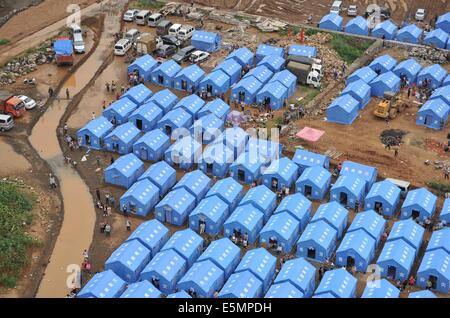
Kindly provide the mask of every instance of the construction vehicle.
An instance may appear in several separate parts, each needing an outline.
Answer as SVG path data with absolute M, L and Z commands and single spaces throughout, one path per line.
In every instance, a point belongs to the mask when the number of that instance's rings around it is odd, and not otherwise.
M 392 119 L 396 118 L 397 114 L 403 112 L 404 108 L 409 107 L 408 102 L 402 100 L 396 96 L 394 92 L 389 91 L 384 93 L 383 101 L 380 101 L 374 112 L 375 116 L 386 119 Z
M 320 75 L 317 71 L 313 70 L 311 65 L 301 63 L 293 61 L 289 61 L 287 65 L 287 69 L 297 77 L 297 82 L 303 85 L 307 85 L 311 86 L 315 88 L 320 88 L 321 84 L 321 79 Z
M 24 102 L 16 96 L 14 96 L 9 93 L 0 91 L 0 114 L 5 114 L 10 115 L 15 118 L 21 117 L 24 113 L 26 111 Z

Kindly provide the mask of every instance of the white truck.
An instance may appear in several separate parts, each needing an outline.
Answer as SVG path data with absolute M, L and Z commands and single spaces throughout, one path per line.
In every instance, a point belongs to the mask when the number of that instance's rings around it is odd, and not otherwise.
M 297 77 L 297 82 L 302 85 L 306 85 L 311 86 L 315 88 L 321 88 L 321 75 L 317 71 L 313 69 L 311 65 L 298 62 L 294 61 L 289 61 L 287 65 L 287 69 Z

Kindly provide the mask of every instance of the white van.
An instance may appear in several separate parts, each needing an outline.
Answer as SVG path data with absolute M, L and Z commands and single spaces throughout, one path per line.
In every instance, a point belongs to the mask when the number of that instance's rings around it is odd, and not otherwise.
M 135 20 L 138 25 L 146 25 L 148 21 L 148 19 L 151 13 L 149 10 L 141 10 L 136 16 Z
M 343 1 L 334 1 L 331 7 L 330 12 L 330 13 L 339 14 L 341 10 L 342 2 Z
M 74 33 L 73 36 L 73 42 L 74 52 L 82 54 L 85 53 L 85 45 L 82 34 L 80 33 Z
M 121 56 L 125 55 L 132 46 L 131 40 L 123 38 L 116 43 L 114 47 L 114 54 L 120 56 Z
M 79 25 L 74 23 L 74 24 L 71 25 L 70 28 L 72 32 L 73 36 L 75 34 L 82 34 L 82 30 L 80 26 Z
M 188 25 L 183 25 L 179 31 L 177 36 L 179 40 L 184 41 L 185 41 L 189 40 L 192 36 L 194 32 L 194 28 L 192 26 Z
M 0 131 L 7 131 L 13 128 L 14 126 L 14 121 L 12 115 L 0 114 Z
M 135 43 L 139 37 L 140 35 L 140 34 L 139 30 L 135 29 L 130 29 L 130 30 L 126 32 L 124 38 L 130 40 L 131 43 Z
M 163 19 L 163 15 L 159 13 L 154 13 L 156 14 L 152 14 L 148 19 L 148 26 L 152 27 L 156 27 L 161 20 Z
M 182 25 L 180 24 L 173 24 L 169 29 L 168 34 L 173 36 L 177 36 L 178 34 L 178 33 L 182 27 Z

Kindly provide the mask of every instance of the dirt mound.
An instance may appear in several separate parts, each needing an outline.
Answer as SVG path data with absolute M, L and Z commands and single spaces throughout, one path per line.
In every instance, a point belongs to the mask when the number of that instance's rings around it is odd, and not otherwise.
M 397 146 L 401 144 L 402 142 L 403 137 L 407 134 L 407 132 L 399 129 L 390 129 L 388 130 L 384 130 L 380 135 L 380 140 L 384 145 L 389 146 Z

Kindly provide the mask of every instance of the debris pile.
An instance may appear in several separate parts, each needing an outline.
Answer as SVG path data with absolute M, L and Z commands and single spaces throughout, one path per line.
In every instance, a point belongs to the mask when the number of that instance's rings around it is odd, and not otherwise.
M 433 48 L 425 47 L 414 47 L 410 50 L 409 55 L 409 57 L 411 57 L 427 62 L 435 64 L 443 64 L 447 63 L 450 57 L 450 56 L 447 52 Z
M 426 139 L 425 140 L 425 147 L 426 149 L 438 154 L 438 155 L 443 156 L 450 156 L 450 153 L 449 153 L 445 151 L 446 147 L 446 145 L 434 139 L 428 138 Z
M 263 19 L 256 19 L 259 20 L 263 20 L 261 21 L 257 21 L 256 26 L 258 29 L 264 32 L 276 32 L 287 28 L 287 24 L 279 21 L 267 18 Z
M 390 129 L 388 130 L 384 130 L 380 135 L 380 141 L 386 146 L 398 146 L 402 143 L 403 135 L 404 137 L 407 133 L 408 132 L 398 129 Z
M 327 43 L 331 41 L 333 37 L 330 33 L 319 32 L 312 35 L 308 36 L 305 37 L 306 41 L 312 43 L 310 44 L 322 45 Z

